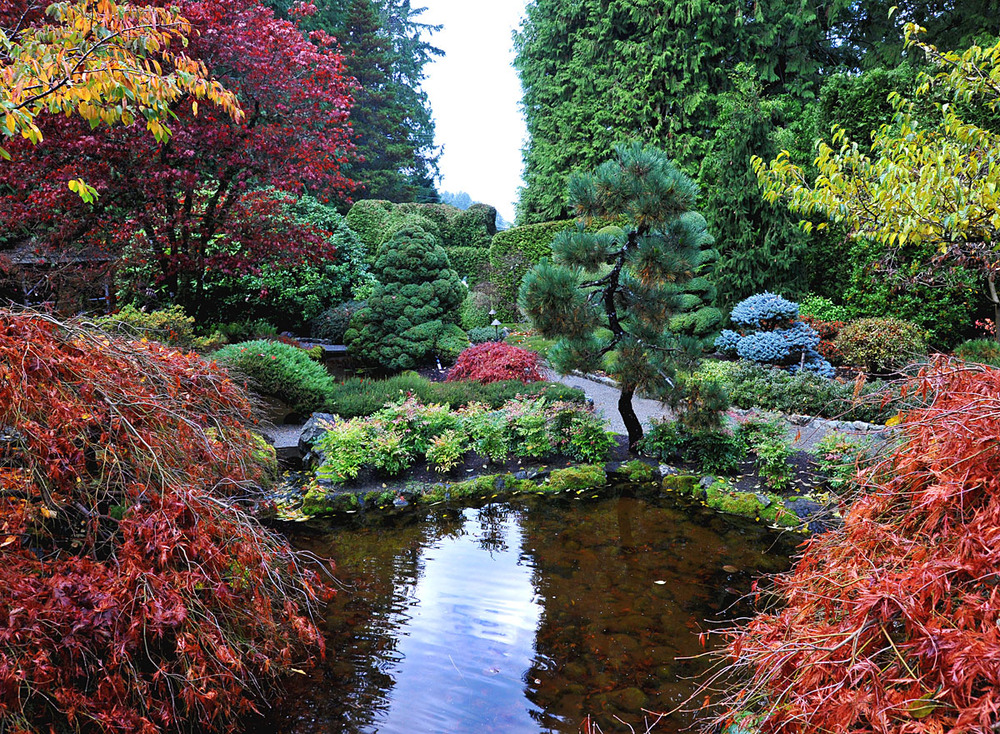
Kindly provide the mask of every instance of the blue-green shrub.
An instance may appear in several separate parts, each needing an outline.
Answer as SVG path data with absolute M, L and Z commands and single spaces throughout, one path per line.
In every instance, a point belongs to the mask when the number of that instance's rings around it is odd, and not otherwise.
M 791 372 L 802 370 L 814 372 L 825 377 L 832 377 L 834 373 L 832 366 L 817 351 L 821 337 L 813 328 L 798 320 L 799 306 L 773 293 L 766 292 L 749 297 L 733 308 L 730 318 L 739 331 L 724 330 L 715 341 L 715 347 L 724 353 L 754 362 L 785 367 Z

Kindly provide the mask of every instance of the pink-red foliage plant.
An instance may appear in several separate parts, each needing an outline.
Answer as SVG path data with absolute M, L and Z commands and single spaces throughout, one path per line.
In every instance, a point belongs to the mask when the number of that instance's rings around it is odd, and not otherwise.
M 285 541 L 265 530 L 253 517 L 244 498 L 273 479 L 273 458 L 254 433 L 250 403 L 222 371 L 196 357 L 149 342 L 126 342 L 89 328 L 58 323 L 42 315 L 0 313 L 0 732 L 144 732 L 233 729 L 238 716 L 252 709 L 273 680 L 322 651 L 322 641 L 309 611 L 326 593 L 326 586 L 292 553 Z
M 540 381 L 544 379 L 539 366 L 539 355 L 535 352 L 501 342 L 487 342 L 464 349 L 447 375 L 447 381 L 466 380 L 476 381 L 484 384 L 508 380 L 519 380 L 525 383 Z
M 790 575 L 779 578 L 777 590 L 784 604 L 732 632 L 728 649 L 732 663 L 746 675 L 741 690 L 726 701 L 727 719 L 747 710 L 757 714 L 756 728 L 765 733 L 872 732 L 887 734 L 994 732 L 1000 719 L 1000 371 L 940 362 L 909 384 L 925 406 L 908 412 L 900 427 L 900 443 L 882 462 L 858 472 L 862 490 L 846 514 L 843 528 L 812 538 Z

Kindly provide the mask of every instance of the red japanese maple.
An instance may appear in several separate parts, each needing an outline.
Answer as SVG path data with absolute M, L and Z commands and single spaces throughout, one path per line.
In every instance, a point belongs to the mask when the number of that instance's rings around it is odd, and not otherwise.
M 525 383 L 536 382 L 544 379 L 539 370 L 539 355 L 534 352 L 502 342 L 487 342 L 464 349 L 447 375 L 447 381 L 466 380 L 478 381 L 484 384 L 507 380 L 519 380 Z
M 304 571 L 285 542 L 261 528 L 238 499 L 268 479 L 268 464 L 252 428 L 251 405 L 225 374 L 198 358 L 151 343 L 128 343 L 88 329 L 60 325 L 46 318 L 0 311 L 0 590 L 0 731 L 152 732 L 192 728 L 225 729 L 260 696 L 270 681 L 322 649 L 322 639 L 306 613 L 322 590 L 314 574 Z
M 156 279 L 188 306 L 196 302 L 199 286 L 210 273 L 252 272 L 260 263 L 317 262 L 333 255 L 321 231 L 290 225 L 276 216 L 282 204 L 260 190 L 266 186 L 294 192 L 305 189 L 345 198 L 352 186 L 340 170 L 352 153 L 349 117 L 351 90 L 339 53 L 306 40 L 295 24 L 276 18 L 272 10 L 258 0 L 160 0 L 155 4 L 176 5 L 195 29 L 187 54 L 205 63 L 212 75 L 237 95 L 246 117 L 237 123 L 221 109 L 187 100 L 177 105 L 170 141 L 159 145 L 139 122 L 129 127 L 91 129 L 74 118 L 50 118 L 43 121 L 44 142 L 36 147 L 20 146 L 13 160 L 0 166 L 0 183 L 6 192 L 0 203 L 0 223 L 5 231 L 20 233 L 40 248 L 97 245 L 155 267 Z M 67 181 L 81 177 L 97 189 L 100 198 L 90 206 L 67 188 Z M 31 0 L 19 0 L 14 6 L 27 6 Z
M 913 386 L 931 405 L 908 413 L 902 425 L 902 443 L 880 464 L 858 475 L 865 492 L 853 502 L 842 529 L 813 538 L 791 574 L 781 578 L 777 587 L 786 604 L 778 611 L 758 616 L 747 627 L 733 632 L 728 652 L 749 678 L 729 704 L 729 713 L 759 711 L 761 732 L 891 732 L 993 732 L 1000 717 L 1000 430 L 1000 371 L 944 363 L 922 375 Z

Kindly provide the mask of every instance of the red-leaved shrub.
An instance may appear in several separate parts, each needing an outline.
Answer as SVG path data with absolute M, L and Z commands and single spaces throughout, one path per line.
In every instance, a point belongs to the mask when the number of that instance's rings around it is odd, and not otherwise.
M 841 329 L 845 326 L 845 322 L 839 321 L 824 321 L 808 315 L 800 315 L 800 320 L 813 328 L 821 336 L 817 349 L 821 356 L 834 365 L 842 364 L 843 356 L 835 341 Z
M 539 355 L 531 351 L 502 342 L 488 342 L 472 346 L 461 352 L 455 364 L 448 373 L 447 381 L 464 380 L 478 381 L 484 384 L 507 380 L 519 380 L 525 383 L 540 381 L 544 379 L 539 370 Z
M 747 710 L 760 714 L 756 726 L 761 732 L 874 732 L 899 734 L 922 732 L 993 732 L 1000 714 L 1000 371 L 940 363 L 910 384 L 930 406 L 909 412 L 902 423 L 902 443 L 879 464 L 860 473 L 864 490 L 847 512 L 844 528 L 814 537 L 791 573 L 779 579 L 777 590 L 785 603 L 775 611 L 757 616 L 747 627 L 733 631 L 728 652 L 746 675 L 739 693 L 727 702 L 728 717 Z
M 184 729 L 229 730 L 272 680 L 323 647 L 308 610 L 324 590 L 313 573 L 306 572 L 284 541 L 263 529 L 239 499 L 272 479 L 273 454 L 252 431 L 251 405 L 224 373 L 197 358 L 150 342 L 128 342 L 79 326 L 59 324 L 43 316 L 0 311 L 0 731 L 153 732 Z

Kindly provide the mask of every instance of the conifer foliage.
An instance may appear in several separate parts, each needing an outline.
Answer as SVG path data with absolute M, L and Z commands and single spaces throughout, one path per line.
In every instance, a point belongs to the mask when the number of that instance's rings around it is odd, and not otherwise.
M 570 179 L 571 204 L 582 219 L 577 229 L 561 232 L 552 243 L 553 261 L 544 260 L 523 278 L 518 303 L 542 335 L 560 339 L 549 352 L 549 359 L 559 371 L 604 369 L 621 383 L 620 411 L 633 449 L 642 437 L 642 428 L 631 404 L 635 390 L 666 397 L 670 391 L 675 358 L 685 347 L 701 352 L 698 339 L 678 337 L 669 330 L 670 319 L 684 306 L 684 287 L 707 260 L 715 257 L 704 218 L 693 210 L 697 195 L 697 186 L 657 149 L 636 143 L 616 147 L 614 158 L 600 166 L 593 174 L 579 174 Z M 585 231 L 584 221 L 594 218 L 622 222 L 622 226 L 608 227 L 594 234 Z

